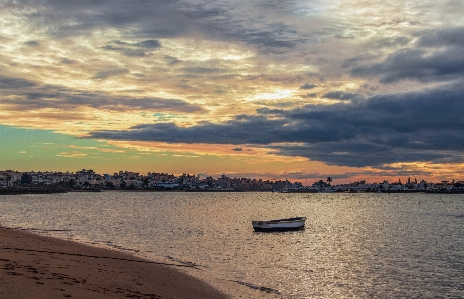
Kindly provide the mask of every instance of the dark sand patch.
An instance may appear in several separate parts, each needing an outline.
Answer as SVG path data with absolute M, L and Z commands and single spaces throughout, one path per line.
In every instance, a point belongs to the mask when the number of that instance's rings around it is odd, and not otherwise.
M 90 298 L 148 298 L 155 299 L 191 298 L 206 299 L 210 298 L 225 299 L 230 297 L 202 281 L 177 270 L 178 267 L 194 267 L 194 265 L 157 263 L 114 251 L 93 247 L 69 241 L 42 236 L 23 231 L 0 227 L 0 298 Z

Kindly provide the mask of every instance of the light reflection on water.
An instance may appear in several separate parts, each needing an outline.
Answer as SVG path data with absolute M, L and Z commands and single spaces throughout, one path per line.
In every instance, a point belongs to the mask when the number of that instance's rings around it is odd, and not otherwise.
M 0 224 L 11 227 L 34 228 L 62 238 L 70 238 L 139 252 L 142 256 L 165 261 L 192 262 L 212 275 L 225 279 L 242 281 L 279 290 L 280 295 L 272 295 L 257 291 L 257 296 L 284 298 L 464 298 L 464 195 L 398 194 L 300 194 L 258 193 L 152 193 L 102 192 L 98 193 L 74 193 L 47 195 L 0 196 Z M 254 233 L 251 227 L 251 220 L 288 217 L 293 216 L 308 216 L 305 231 L 285 233 Z

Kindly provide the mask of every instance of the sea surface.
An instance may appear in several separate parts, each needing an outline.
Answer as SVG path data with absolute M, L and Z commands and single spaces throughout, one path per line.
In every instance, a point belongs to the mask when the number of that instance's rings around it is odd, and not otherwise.
M 40 233 L 104 247 L 111 247 L 159 261 L 194 265 L 203 272 L 220 279 L 240 282 L 252 288 L 260 288 L 253 292 L 257 298 L 464 298 L 464 195 L 336 193 L 300 194 L 258 193 L 101 192 L 97 193 L 74 193 L 43 195 L 0 196 L 0 225 L 31 230 Z M 306 229 L 302 231 L 281 233 L 254 233 L 250 221 L 290 217 L 307 216 Z

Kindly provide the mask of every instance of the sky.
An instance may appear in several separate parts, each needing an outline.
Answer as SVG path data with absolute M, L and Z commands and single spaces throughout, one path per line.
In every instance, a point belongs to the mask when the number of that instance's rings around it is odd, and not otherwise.
M 144 174 L 151 172 L 274 179 L 286 179 L 308 183 L 331 176 L 334 184 L 364 180 L 371 182 L 403 180 L 408 177 L 432 181 L 464 179 L 464 0 L 438 1 L 425 0 L 397 1 L 334 0 L 290 1 L 242 1 L 70 0 L 0 0 L 0 168 L 22 171 L 76 171 L 90 168 L 99 173 L 113 173 L 123 169 Z

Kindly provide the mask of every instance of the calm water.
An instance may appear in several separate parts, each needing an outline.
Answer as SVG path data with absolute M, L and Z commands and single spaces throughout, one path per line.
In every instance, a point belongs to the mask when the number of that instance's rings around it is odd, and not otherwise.
M 0 196 L 0 225 L 33 229 L 56 236 L 137 252 L 143 256 L 158 260 L 194 263 L 209 275 L 223 279 L 240 281 L 277 290 L 279 294 L 255 291 L 257 297 L 268 298 L 464 298 L 464 195 L 396 194 L 298 194 L 242 193 L 136 193 L 103 192 L 99 193 L 73 193 L 49 195 Z M 253 233 L 250 220 L 288 217 L 308 216 L 306 231 L 286 233 Z

